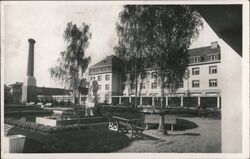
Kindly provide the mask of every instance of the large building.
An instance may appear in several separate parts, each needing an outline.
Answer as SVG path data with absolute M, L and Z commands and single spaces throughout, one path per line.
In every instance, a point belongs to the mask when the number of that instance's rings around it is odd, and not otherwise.
M 175 95 L 170 97 L 170 95 L 166 88 L 165 93 L 166 98 L 164 100 L 165 105 L 169 106 L 171 101 L 171 106 L 190 107 L 197 106 L 216 107 L 220 107 L 220 81 L 221 50 L 218 42 L 212 42 L 210 46 L 192 49 L 188 50 L 190 61 L 188 68 L 189 75 L 188 78 L 183 79 L 183 83 L 180 84 L 178 89 Z M 116 56 L 112 55 L 107 57 L 89 68 L 90 80 L 97 80 L 99 89 L 98 92 L 98 96 L 99 102 L 118 104 L 122 104 L 133 103 L 135 99 L 135 87 L 133 83 L 126 82 L 125 87 L 122 86 L 121 73 L 119 68 L 122 67 L 122 64 Z M 156 106 L 160 105 L 160 100 L 161 94 L 159 77 L 157 75 L 157 68 L 151 67 L 146 69 L 147 74 L 145 79 L 141 82 L 142 84 L 140 94 L 140 98 L 138 98 L 138 103 L 141 105 L 151 105 Z M 138 95 L 139 97 L 139 90 Z

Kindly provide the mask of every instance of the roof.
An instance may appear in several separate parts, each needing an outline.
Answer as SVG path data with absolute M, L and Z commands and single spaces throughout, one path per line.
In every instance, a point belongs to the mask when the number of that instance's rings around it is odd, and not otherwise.
M 8 86 L 11 86 L 9 87 L 22 86 L 23 84 L 23 82 L 17 82 Z
M 205 56 L 209 54 L 221 53 L 220 52 L 220 47 L 218 46 L 217 48 L 211 49 L 211 46 L 206 46 L 208 47 L 204 47 L 196 48 L 188 50 L 189 55 L 190 57 L 195 56 Z
M 241 4 L 233 4 L 228 5 L 192 5 L 193 8 L 197 10 L 206 21 L 213 30 L 218 36 L 220 38 L 221 38 L 228 44 L 241 56 L 242 56 L 242 23 L 243 17 L 242 19 L 243 9 L 243 5 Z
M 113 58 L 117 57 L 114 55 L 109 55 L 111 56 L 107 56 L 102 60 L 98 62 L 89 68 L 91 68 L 98 67 L 106 65 L 112 65 L 112 62 Z
M 37 95 L 70 95 L 71 90 L 58 88 L 41 87 L 37 87 Z

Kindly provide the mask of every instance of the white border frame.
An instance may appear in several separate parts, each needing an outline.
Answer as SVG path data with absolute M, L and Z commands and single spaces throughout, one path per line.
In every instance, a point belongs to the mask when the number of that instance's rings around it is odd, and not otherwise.
M 233 0 L 229 0 L 219 1 L 214 0 L 212 1 L 94 1 L 86 1 L 82 2 L 76 1 L 54 1 L 50 2 L 46 1 L 15 1 L 6 2 L 8 1 L 1 2 L 1 53 L 1 94 L 1 144 L 3 145 L 4 122 L 3 121 L 4 117 L 3 108 L 3 100 L 4 96 L 2 92 L 3 92 L 4 88 L 4 49 L 4 6 L 7 5 L 21 5 L 19 4 L 26 5 L 38 4 L 41 5 L 76 5 L 81 4 L 90 5 L 105 5 L 128 4 L 163 4 L 167 5 L 176 4 L 205 4 L 203 5 L 210 4 L 242 4 L 243 15 L 242 19 L 243 25 L 243 38 L 242 42 L 243 42 L 242 56 L 243 60 L 242 65 L 242 101 L 242 138 L 243 144 L 242 149 L 242 153 L 96 153 L 98 154 L 90 153 L 77 153 L 73 154 L 71 153 L 63 154 L 59 153 L 47 154 L 4 154 L 1 148 L 1 156 L 4 158 L 12 158 L 10 159 L 19 158 L 29 159 L 38 158 L 36 159 L 49 158 L 89 158 L 107 159 L 114 158 L 178 158 L 249 158 L 249 2 L 246 0 L 245 1 L 241 0 L 237 1 Z

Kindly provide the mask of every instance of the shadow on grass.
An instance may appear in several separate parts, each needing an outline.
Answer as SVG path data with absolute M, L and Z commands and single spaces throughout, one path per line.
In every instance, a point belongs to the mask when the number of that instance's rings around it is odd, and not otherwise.
M 169 134 L 169 136 L 200 136 L 200 134 L 198 133 L 185 133 L 181 134 Z
M 191 121 L 177 118 L 176 120 L 176 124 L 174 124 L 174 131 L 183 131 L 185 130 L 197 128 L 198 126 L 197 124 Z M 159 125 L 160 124 L 149 124 L 149 129 L 157 129 Z M 166 129 L 167 130 L 171 130 L 171 125 L 169 124 L 164 124 Z
M 139 139 L 155 140 L 153 141 L 157 140 L 161 140 L 160 139 L 146 134 L 141 134 Z M 136 139 L 138 139 L 137 137 Z
M 88 129 L 83 130 L 80 135 L 76 135 L 77 133 L 68 132 L 66 133 L 50 135 L 43 135 L 36 132 L 32 132 L 28 130 L 24 130 L 19 128 L 13 128 L 9 131 L 8 135 L 21 134 L 27 136 L 24 147 L 24 152 L 33 153 L 94 153 L 113 152 L 130 145 L 131 140 L 126 135 L 106 129 L 106 127 L 95 127 L 89 126 Z

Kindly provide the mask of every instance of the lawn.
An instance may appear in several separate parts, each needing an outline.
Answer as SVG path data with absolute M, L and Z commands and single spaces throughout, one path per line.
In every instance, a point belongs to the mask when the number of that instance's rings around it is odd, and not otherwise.
M 28 152 L 30 153 L 34 152 L 41 153 L 51 153 L 49 152 L 58 153 L 90 153 L 97 152 L 95 153 L 104 152 L 113 152 L 125 147 L 130 144 L 130 140 L 126 135 L 116 132 L 108 130 L 105 126 L 101 125 L 96 126 L 89 126 L 82 129 L 80 135 L 77 134 L 77 132 L 69 132 L 60 134 L 48 135 L 44 135 L 34 132 L 23 129 L 17 128 L 13 128 L 9 131 L 8 135 L 17 134 L 22 134 L 29 137 L 28 138 L 25 143 L 24 152 Z

